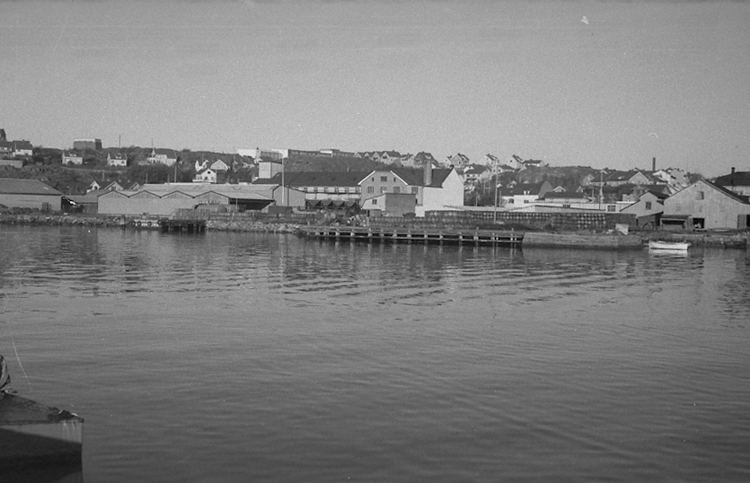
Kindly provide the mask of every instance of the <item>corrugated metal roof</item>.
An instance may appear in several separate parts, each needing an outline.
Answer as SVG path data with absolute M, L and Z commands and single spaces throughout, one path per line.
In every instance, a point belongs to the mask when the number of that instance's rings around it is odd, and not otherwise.
M 22 194 L 41 195 L 62 196 L 61 192 L 38 180 L 28 179 L 4 178 L 0 178 L 0 194 Z
M 269 195 L 273 187 L 268 185 L 234 184 L 190 183 L 174 183 L 172 184 L 146 184 L 140 187 L 138 191 L 134 193 L 128 192 L 128 196 L 134 196 L 140 193 L 149 193 L 162 197 L 175 192 L 180 192 L 195 197 L 206 193 L 211 192 L 226 196 L 232 198 L 244 198 L 273 199 Z

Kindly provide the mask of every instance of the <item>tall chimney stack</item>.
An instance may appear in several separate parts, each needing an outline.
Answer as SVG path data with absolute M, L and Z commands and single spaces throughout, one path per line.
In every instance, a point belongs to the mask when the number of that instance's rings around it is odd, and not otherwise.
M 735 167 L 732 167 L 731 170 L 731 174 L 734 174 L 735 172 Z
M 427 160 L 426 160 L 424 164 L 424 186 L 430 186 L 432 183 L 432 165 L 431 161 Z
M 654 156 L 652 159 L 652 172 L 655 172 L 656 170 L 656 159 Z

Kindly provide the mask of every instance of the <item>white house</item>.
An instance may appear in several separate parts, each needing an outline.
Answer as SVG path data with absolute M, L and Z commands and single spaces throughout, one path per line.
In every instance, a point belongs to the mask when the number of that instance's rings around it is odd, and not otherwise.
M 127 157 L 120 153 L 115 153 L 114 155 L 110 152 L 107 156 L 107 166 L 114 167 L 127 167 Z
M 372 171 L 360 181 L 361 193 L 361 199 L 360 206 L 364 207 L 368 206 L 367 201 L 384 193 L 407 194 L 413 195 L 416 216 L 423 217 L 427 211 L 439 211 L 455 209 L 463 205 L 464 194 L 463 181 L 454 168 L 442 169 L 433 169 L 432 163 L 426 163 L 424 169 L 396 168 Z
M 426 177 L 422 191 L 422 203 L 417 205 L 416 214 L 418 216 L 423 217 L 427 211 L 441 211 L 454 209 L 458 209 L 464 205 L 464 196 L 463 181 L 455 169 L 442 170 L 429 170 L 434 172 L 429 175 L 425 175 Z
M 215 172 L 225 172 L 229 170 L 229 166 L 223 161 L 221 159 L 217 159 L 215 162 L 210 165 L 210 169 L 214 171 Z
M 63 152 L 62 157 L 62 164 L 73 165 L 83 165 L 83 160 L 82 156 L 78 155 L 79 154 L 73 153 Z
M 13 155 L 16 157 L 28 157 L 32 156 L 33 152 L 33 148 L 32 144 L 28 141 L 23 140 L 21 141 L 13 141 Z
M 520 183 L 514 184 L 508 187 L 501 188 L 499 195 L 504 205 L 508 207 L 517 207 L 532 203 L 545 196 L 545 194 L 552 191 L 552 185 L 547 181 L 540 183 Z
M 217 183 L 217 172 L 210 168 L 207 168 L 196 174 L 193 182 L 202 183 Z
M 491 177 L 486 173 L 491 173 L 491 168 L 485 165 L 477 164 L 473 164 L 468 166 L 464 169 L 462 174 L 464 182 L 465 189 L 469 190 L 473 189 L 480 179 L 485 178 Z
M 506 164 L 512 168 L 514 170 L 520 170 L 523 168 L 523 164 L 524 162 L 522 158 L 517 155 L 513 154 L 510 159 Z
M 378 161 L 382 162 L 386 164 L 400 164 L 403 157 L 398 151 L 381 151 L 379 155 Z
M 101 187 L 97 181 L 95 179 L 88 187 L 86 190 L 87 194 L 88 193 L 92 191 L 100 190 L 102 188 Z
M 402 165 L 405 167 L 417 168 L 421 169 L 427 163 L 431 163 L 434 167 L 438 167 L 439 164 L 432 154 L 428 152 L 418 152 L 417 154 L 411 155 L 406 159 L 402 159 Z
M 682 170 L 674 168 L 656 170 L 651 173 L 652 176 L 671 187 L 676 189 L 675 191 L 686 187 L 689 183 L 688 177 Z
M 481 158 L 477 164 L 478 164 L 490 167 L 502 165 L 500 159 L 496 156 L 492 154 L 488 153 Z
M 628 184 L 644 185 L 653 184 L 656 180 L 648 175 L 647 173 L 637 170 L 632 170 L 630 171 L 614 171 L 607 174 L 600 179 L 602 180 L 591 179 L 591 184 L 596 186 L 601 185 L 613 187 Z
M 167 166 L 172 166 L 177 160 L 177 154 L 174 150 L 168 149 L 152 149 L 151 155 L 147 159 L 148 164 L 163 164 Z
M 635 214 L 637 219 L 663 213 L 664 209 L 664 201 L 667 196 L 650 191 L 647 191 L 641 195 L 639 199 L 621 210 L 622 213 Z
M 450 166 L 454 167 L 458 169 L 462 169 L 469 165 L 470 161 L 469 157 L 459 152 L 458 153 L 451 155 L 446 158 L 446 165 L 450 167 Z

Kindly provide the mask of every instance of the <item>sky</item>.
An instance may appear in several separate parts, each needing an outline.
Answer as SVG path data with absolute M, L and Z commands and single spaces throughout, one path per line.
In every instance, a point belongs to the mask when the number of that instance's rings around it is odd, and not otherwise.
M 105 147 L 132 146 L 235 152 L 239 148 L 339 149 L 349 151 L 395 150 L 403 153 L 430 152 L 440 160 L 460 151 L 476 161 L 489 152 L 506 161 L 513 153 L 525 159 L 540 159 L 553 166 L 576 165 L 617 169 L 642 169 L 674 167 L 711 177 L 750 167 L 750 2 L 711 1 L 445 0 L 222 0 L 86 0 L 0 0 L 0 126 L 11 140 L 28 139 L 33 145 L 69 149 L 77 138 L 100 138 Z

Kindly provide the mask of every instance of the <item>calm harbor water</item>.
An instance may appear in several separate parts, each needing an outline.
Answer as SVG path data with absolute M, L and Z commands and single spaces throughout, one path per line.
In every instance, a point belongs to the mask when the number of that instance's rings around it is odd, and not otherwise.
M 454 482 L 459 481 L 749 481 L 750 471 L 750 259 L 746 251 L 696 250 L 685 256 L 656 256 L 645 251 L 613 252 L 326 243 L 273 234 L 208 233 L 199 236 L 71 227 L 0 226 L 0 351 L 8 361 L 14 388 L 22 396 L 73 411 L 85 418 L 82 479 L 89 482 L 402 481 Z

